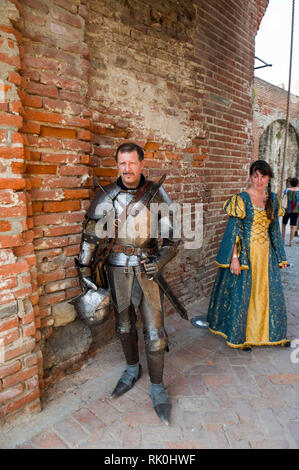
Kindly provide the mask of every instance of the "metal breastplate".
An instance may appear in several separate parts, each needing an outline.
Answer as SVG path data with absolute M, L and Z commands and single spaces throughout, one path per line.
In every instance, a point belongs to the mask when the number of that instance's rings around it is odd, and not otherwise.
M 138 204 L 138 212 L 133 210 L 127 217 L 125 210 L 127 206 L 132 200 L 137 190 L 132 190 L 130 191 L 121 191 L 116 197 L 113 202 L 115 210 L 115 216 L 118 220 L 119 232 L 114 245 L 129 245 L 140 249 L 140 256 L 133 255 L 129 256 L 124 253 L 117 253 L 111 252 L 108 258 L 108 264 L 119 266 L 138 266 L 142 257 L 146 255 L 146 250 L 142 254 L 142 248 L 149 248 L 156 245 L 156 240 L 151 238 L 151 228 L 157 232 L 158 227 L 153 227 L 155 223 L 154 219 L 151 226 L 150 211 L 146 206 Z M 158 221 L 156 223 L 158 226 Z

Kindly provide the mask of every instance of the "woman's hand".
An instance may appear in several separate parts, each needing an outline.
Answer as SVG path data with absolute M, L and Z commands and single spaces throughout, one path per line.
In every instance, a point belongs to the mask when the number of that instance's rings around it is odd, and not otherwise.
M 231 273 L 238 275 L 241 274 L 241 268 L 240 263 L 238 257 L 233 257 L 230 265 L 230 269 Z
M 288 266 L 288 264 L 282 264 L 280 267 L 280 269 L 286 269 Z

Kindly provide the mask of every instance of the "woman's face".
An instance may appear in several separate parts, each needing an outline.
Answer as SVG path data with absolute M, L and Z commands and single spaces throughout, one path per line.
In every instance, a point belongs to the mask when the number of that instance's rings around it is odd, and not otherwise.
M 262 175 L 259 170 L 257 170 L 250 176 L 250 180 L 254 189 L 259 190 L 265 189 L 267 187 L 270 178 L 269 175 Z

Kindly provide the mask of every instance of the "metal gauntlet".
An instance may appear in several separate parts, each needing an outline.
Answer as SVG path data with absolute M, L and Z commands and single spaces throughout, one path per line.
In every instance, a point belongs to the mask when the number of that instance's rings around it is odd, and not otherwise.
M 91 264 L 93 260 L 98 241 L 97 237 L 94 235 L 95 221 L 91 220 L 88 220 L 85 225 L 84 230 L 82 237 L 81 247 L 79 257 L 75 259 L 76 266 L 78 271 L 80 284 L 82 289 L 90 288 L 97 291 L 97 287 L 93 281 L 92 278 Z
M 97 291 L 97 287 L 94 283 L 92 279 L 92 275 L 90 266 L 84 266 L 82 263 L 81 265 L 78 259 L 75 259 L 75 262 L 77 269 L 78 272 L 80 285 L 82 290 L 87 289 L 85 288 L 90 288 Z
M 162 247 L 157 255 L 149 257 L 144 265 L 145 270 L 147 275 L 152 278 L 160 271 L 161 271 L 168 262 L 175 257 L 178 251 L 177 248 L 177 244 L 173 245 L 167 245 Z

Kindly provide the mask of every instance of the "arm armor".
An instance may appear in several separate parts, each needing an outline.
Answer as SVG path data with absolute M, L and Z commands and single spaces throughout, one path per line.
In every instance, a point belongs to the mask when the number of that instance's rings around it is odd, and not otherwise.
M 153 275 L 158 272 L 178 254 L 178 246 L 181 240 L 177 235 L 175 229 L 178 228 L 177 209 L 163 187 L 161 187 L 153 202 L 156 202 L 160 204 L 166 204 L 168 209 L 167 213 L 160 215 L 159 224 L 159 231 L 162 237 L 162 243 L 161 248 L 157 254 L 149 258 L 145 265 L 146 272 L 152 276 Z

